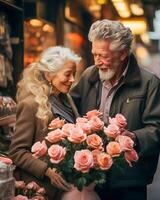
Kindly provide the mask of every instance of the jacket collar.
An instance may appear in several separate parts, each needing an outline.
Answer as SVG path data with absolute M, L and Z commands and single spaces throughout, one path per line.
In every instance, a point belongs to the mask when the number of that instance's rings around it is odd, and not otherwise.
M 128 84 L 131 85 L 136 85 L 141 83 L 141 76 L 140 69 L 138 65 L 134 55 L 132 54 L 131 53 L 129 60 L 129 64 L 128 69 L 126 75 L 124 79 L 124 83 L 128 85 Z
M 93 85 L 99 81 L 100 81 L 99 72 L 98 73 L 98 68 L 94 65 L 95 66 L 91 66 L 93 67 L 88 80 L 91 85 Z
M 129 57 L 129 60 L 128 69 L 126 73 L 126 75 L 124 79 L 123 83 L 129 85 L 135 85 L 140 84 L 141 80 L 140 69 L 138 65 L 134 55 L 132 53 Z M 98 72 L 98 68 L 95 67 L 97 66 L 91 66 L 93 67 L 88 80 L 91 85 L 93 85 L 97 82 L 100 81 L 99 73 Z

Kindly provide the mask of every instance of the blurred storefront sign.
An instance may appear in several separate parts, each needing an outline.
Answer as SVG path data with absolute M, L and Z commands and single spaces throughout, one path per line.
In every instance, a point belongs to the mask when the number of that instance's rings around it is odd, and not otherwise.
M 129 6 L 129 2 L 126 0 L 117 0 L 119 1 L 115 0 L 111 0 L 120 17 L 123 18 L 127 18 L 131 16 L 131 11 Z
M 139 35 L 143 34 L 147 32 L 147 24 L 146 19 L 142 17 L 143 18 L 130 18 L 125 20 L 123 19 L 120 20 L 125 26 L 130 28 L 131 29 L 133 34 L 138 35 Z

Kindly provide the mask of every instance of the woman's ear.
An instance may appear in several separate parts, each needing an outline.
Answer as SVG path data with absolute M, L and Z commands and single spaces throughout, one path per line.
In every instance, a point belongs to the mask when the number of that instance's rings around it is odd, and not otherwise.
M 47 81 L 50 82 L 51 81 L 51 77 L 49 73 L 50 72 L 44 72 L 44 76 Z

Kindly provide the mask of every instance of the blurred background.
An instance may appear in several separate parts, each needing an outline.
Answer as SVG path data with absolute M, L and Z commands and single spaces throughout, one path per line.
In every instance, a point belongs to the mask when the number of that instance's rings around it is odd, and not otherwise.
M 130 27 L 134 35 L 133 51 L 136 56 L 141 67 L 145 68 L 160 77 L 160 0 L 0 0 L 0 151 L 3 151 L 7 150 L 10 140 L 10 136 L 13 131 L 13 126 L 8 125 L 15 121 L 16 104 L 14 100 L 16 92 L 16 85 L 22 71 L 26 67 L 32 62 L 36 61 L 39 57 L 40 53 L 46 48 L 56 45 L 64 45 L 69 47 L 83 58 L 80 64 L 79 64 L 76 76 L 76 81 L 78 81 L 81 74 L 84 69 L 93 63 L 93 59 L 90 52 L 91 43 L 88 40 L 88 31 L 92 23 L 99 19 L 108 19 L 121 21 L 125 26 Z M 159 165 L 153 184 L 148 187 L 148 200 L 159 200 L 160 192 L 160 184 Z
M 1 68 L 2 76 L 1 80 L 7 76 L 3 75 L 6 73 L 8 78 L 4 81 L 2 80 L 0 83 L 1 90 L 6 89 L 14 96 L 15 90 L 15 86 L 24 67 L 38 59 L 41 52 L 47 47 L 57 45 L 64 45 L 69 47 L 82 56 L 83 59 L 78 67 L 76 79 L 78 81 L 80 74 L 85 68 L 93 63 L 93 59 L 90 53 L 90 44 L 87 37 L 90 25 L 96 20 L 105 18 L 113 20 L 119 20 L 126 26 L 130 27 L 135 37 L 134 36 L 133 50 L 141 67 L 144 67 L 159 76 L 160 76 L 160 58 L 159 54 L 160 48 L 160 0 L 58 0 L 60 1 L 52 0 L 0 0 L 0 38 L 3 47 L 8 48 L 1 55 L 7 54 L 6 58 L 10 61 L 7 73 Z M 3 63 L 3 59 L 0 55 L 0 62 Z
M 84 58 L 79 69 L 79 74 L 76 75 L 78 80 L 79 75 L 84 68 L 92 63 L 92 58 L 90 54 L 90 45 L 87 38 L 88 30 L 92 22 L 98 19 L 102 19 L 104 18 L 121 21 L 124 25 L 130 27 L 135 36 L 133 47 L 134 52 L 141 66 L 150 70 L 160 76 L 160 56 L 158 56 L 160 49 L 160 4 L 159 0 L 73 0 L 59 1 L 59 3 L 53 0 L 38 1 L 28 0 L 24 0 L 24 14 L 25 18 L 24 31 L 24 66 L 26 66 L 37 57 L 42 50 L 50 45 L 57 44 L 55 43 L 66 45 L 68 46 L 78 53 Z M 46 24 L 46 21 L 51 22 L 51 24 Z M 39 20 L 41 21 L 32 21 L 35 19 Z

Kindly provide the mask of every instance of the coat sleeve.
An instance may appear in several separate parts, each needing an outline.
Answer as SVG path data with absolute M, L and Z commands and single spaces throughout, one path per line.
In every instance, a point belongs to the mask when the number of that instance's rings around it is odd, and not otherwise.
M 16 124 L 15 131 L 12 138 L 10 147 L 9 152 L 11 160 L 12 159 L 16 166 L 38 178 L 43 178 L 44 174 L 47 169 L 47 163 L 39 159 L 35 159 L 32 155 L 31 150 L 36 132 L 36 125 L 35 108 L 32 103 L 22 101 L 22 102 L 19 103 L 17 111 L 17 119 Z
M 158 154 L 160 150 L 160 83 L 159 79 L 158 79 L 154 77 L 150 80 L 150 83 L 148 87 L 148 92 L 147 96 L 145 109 L 142 116 L 142 122 L 144 125 L 144 127 L 142 129 L 136 130 L 133 132 L 135 133 L 138 140 L 140 153 L 139 155 L 144 157 L 149 156 L 154 154 Z

